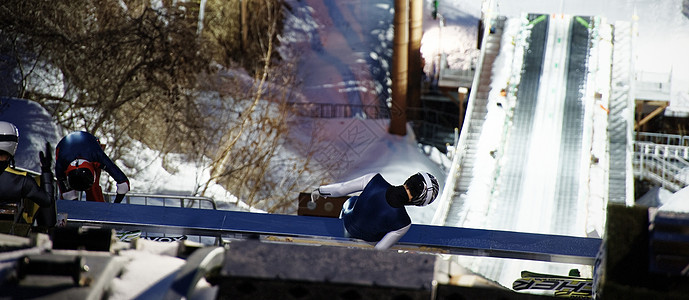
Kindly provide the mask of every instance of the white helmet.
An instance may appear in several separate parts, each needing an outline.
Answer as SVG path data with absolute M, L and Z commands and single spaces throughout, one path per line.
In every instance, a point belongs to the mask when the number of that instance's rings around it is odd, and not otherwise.
M 404 184 L 408 188 L 411 195 L 412 196 L 411 203 L 418 206 L 426 206 L 433 202 L 439 193 L 439 185 L 437 179 L 432 174 L 425 172 L 418 172 L 407 179 Z
M 9 153 L 13 157 L 14 157 L 18 144 L 18 139 L 19 133 L 17 128 L 14 124 L 4 121 L 0 121 L 0 150 Z

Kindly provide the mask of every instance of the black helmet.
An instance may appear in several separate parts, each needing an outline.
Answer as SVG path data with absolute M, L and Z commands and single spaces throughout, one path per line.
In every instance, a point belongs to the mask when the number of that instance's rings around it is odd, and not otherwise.
M 67 180 L 68 184 L 71 189 L 81 191 L 85 191 L 89 189 L 95 182 L 95 173 L 93 167 L 91 163 L 85 160 L 81 159 L 77 159 L 71 163 L 67 169 Z
M 436 178 L 432 174 L 425 172 L 420 172 L 413 175 L 406 180 L 404 184 L 409 190 L 412 197 L 411 201 L 413 205 L 422 206 L 426 206 L 433 202 L 439 193 L 439 185 Z

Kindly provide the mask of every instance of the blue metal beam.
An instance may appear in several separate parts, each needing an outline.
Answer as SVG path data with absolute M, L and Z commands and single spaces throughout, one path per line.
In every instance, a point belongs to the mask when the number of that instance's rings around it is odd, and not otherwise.
M 359 241 L 343 237 L 343 224 L 340 219 L 306 216 L 284 215 L 187 208 L 119 204 L 58 200 L 57 205 L 58 212 L 68 213 L 68 225 L 94 225 L 106 228 L 127 229 L 140 229 L 146 231 L 175 234 L 215 236 L 235 234 L 246 235 L 300 237 L 318 239 L 327 239 L 347 245 Z M 592 265 L 601 244 L 600 239 L 543 234 L 413 224 L 411 228 L 398 244 L 401 249 L 410 248 L 422 251 L 460 255 L 483 256 Z

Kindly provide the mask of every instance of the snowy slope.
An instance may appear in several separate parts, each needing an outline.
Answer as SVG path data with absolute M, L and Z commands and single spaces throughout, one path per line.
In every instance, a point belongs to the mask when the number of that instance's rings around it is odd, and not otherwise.
M 689 60 L 686 56 L 686 51 L 689 47 L 689 19 L 682 14 L 682 0 L 575 0 L 543 1 L 539 0 L 511 1 L 498 1 L 498 12 L 503 15 L 510 16 L 517 16 L 523 12 L 527 12 L 557 14 L 564 13 L 571 15 L 601 16 L 607 18 L 609 23 L 616 21 L 636 21 L 638 25 L 638 37 L 635 50 L 637 55 L 637 63 L 636 67 L 638 71 L 667 73 L 672 72 L 673 78 L 672 87 L 675 93 L 689 91 Z

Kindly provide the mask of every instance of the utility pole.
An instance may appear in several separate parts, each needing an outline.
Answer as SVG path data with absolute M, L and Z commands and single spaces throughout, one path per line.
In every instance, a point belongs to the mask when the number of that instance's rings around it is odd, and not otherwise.
M 408 68 L 409 18 L 409 0 L 395 0 L 393 53 L 392 72 L 392 105 L 391 109 L 389 133 L 402 136 L 406 136 L 406 127 L 407 119 L 406 115 L 407 103 Z
M 410 17 L 409 52 L 408 67 L 409 71 L 408 98 L 408 104 L 409 108 L 416 109 L 421 108 L 421 93 L 422 73 L 421 54 L 420 50 L 423 31 L 422 25 L 423 25 L 423 0 L 410 0 Z M 413 110 L 408 113 L 408 119 L 414 120 L 418 120 L 419 118 L 418 110 Z

